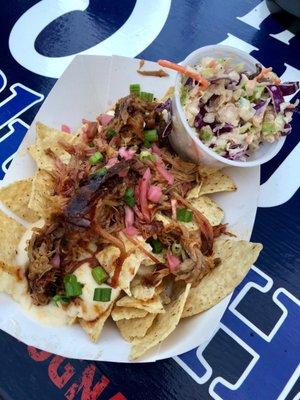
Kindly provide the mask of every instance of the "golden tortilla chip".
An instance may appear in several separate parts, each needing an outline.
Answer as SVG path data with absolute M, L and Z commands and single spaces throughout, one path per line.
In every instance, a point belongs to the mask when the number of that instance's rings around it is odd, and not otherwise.
M 148 330 L 151 326 L 157 314 L 148 313 L 147 315 L 142 318 L 136 318 L 128 320 L 124 319 L 120 320 L 116 322 L 122 336 L 126 341 L 130 342 L 137 338 L 141 338 L 145 336 Z
M 113 307 L 113 303 L 100 317 L 93 321 L 86 321 L 82 319 L 79 319 L 79 323 L 80 325 L 88 335 L 93 342 L 97 342 L 98 341 L 102 331 L 105 323 L 110 314 Z
M 43 170 L 38 170 L 35 175 L 33 179 L 32 185 L 32 189 L 28 205 L 30 209 L 37 213 L 40 217 L 45 219 L 53 213 L 58 212 L 61 210 L 63 203 L 62 197 L 54 194 L 54 179 L 47 171 Z
M 7 186 L 0 189 L 0 201 L 17 216 L 29 222 L 35 222 L 39 219 L 39 215 L 34 211 L 28 207 L 29 200 L 32 189 L 32 178 L 26 179 L 15 182 Z
M 125 320 L 136 319 L 145 317 L 147 315 L 147 311 L 141 309 L 135 308 L 125 307 L 121 307 L 115 306 L 111 314 L 112 318 L 114 321 Z
M 0 261 L 2 261 L 6 264 L 14 264 L 17 253 L 18 246 L 21 239 L 26 230 L 23 225 L 22 225 L 13 219 L 7 216 L 2 212 L 0 210 L 0 236 L 1 240 L 0 253 Z
M 224 217 L 224 213 L 222 209 L 218 206 L 216 202 L 215 202 L 207 196 L 200 196 L 198 197 L 193 197 L 189 199 L 190 203 L 206 217 L 212 226 L 216 226 L 220 224 Z M 162 222 L 166 226 L 172 222 L 171 218 L 170 218 L 160 213 L 156 213 L 155 219 Z M 192 221 L 188 223 L 180 222 L 179 223 L 183 224 L 186 228 L 190 230 L 194 230 L 198 229 L 197 222 Z
M 202 312 L 210 308 L 219 302 L 234 290 L 243 279 L 252 265 L 256 260 L 262 248 L 262 244 L 253 243 L 245 241 L 223 240 L 220 239 L 215 242 L 214 251 L 214 257 L 221 259 L 221 264 L 214 269 L 201 280 L 198 286 L 192 288 L 187 299 L 182 316 L 182 318 L 191 316 Z
M 142 264 L 138 270 L 136 275 L 132 281 L 130 287 L 131 292 L 133 297 L 140 300 L 146 301 L 150 299 L 155 295 L 156 291 L 156 287 L 151 285 L 147 284 L 147 280 L 145 279 L 147 276 L 151 276 L 155 270 L 155 266 L 152 264 L 148 265 L 146 264 Z
M 144 337 L 139 339 L 137 338 L 133 340 L 133 346 L 131 351 L 130 358 L 132 360 L 136 359 L 141 356 L 150 349 L 156 345 L 160 343 L 172 333 L 176 327 L 181 317 L 183 310 L 191 285 L 187 284 L 183 292 L 166 307 L 166 312 L 163 314 L 158 314 L 152 325 Z
M 212 226 L 216 226 L 220 224 L 222 221 L 224 217 L 224 213 L 222 209 L 213 200 L 206 196 L 202 196 L 198 198 L 191 201 L 191 204 L 206 217 Z
M 70 154 L 66 152 L 63 148 L 59 143 L 59 141 L 70 143 L 74 141 L 75 136 L 71 134 L 60 131 L 49 127 L 37 121 L 36 128 L 36 134 L 37 136 L 35 144 L 29 147 L 29 152 L 37 164 L 37 167 L 48 171 L 53 171 L 53 162 L 52 158 L 45 154 L 45 150 L 49 148 L 60 158 L 63 163 L 67 164 L 70 159 Z
M 187 195 L 188 200 L 194 199 L 198 199 L 201 195 L 215 193 L 226 191 L 235 191 L 237 187 L 230 177 L 224 174 L 219 170 L 215 172 L 204 177 L 200 184 L 199 184 L 190 190 Z
M 214 167 L 206 165 L 199 165 L 198 168 L 199 173 L 202 177 L 206 177 L 207 176 L 215 173 L 220 170 L 221 170 L 221 167 Z
M 134 298 L 134 297 L 125 296 L 119 300 L 117 301 L 116 305 L 120 307 L 131 307 L 141 309 L 146 311 L 150 313 L 164 313 L 165 311 L 163 305 L 159 296 L 155 295 L 154 297 L 146 301 L 139 300 Z

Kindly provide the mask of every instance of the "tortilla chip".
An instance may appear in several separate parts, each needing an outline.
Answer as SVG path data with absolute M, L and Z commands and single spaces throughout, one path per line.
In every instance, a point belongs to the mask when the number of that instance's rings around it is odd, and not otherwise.
M 35 222 L 39 219 L 39 215 L 28 207 L 29 200 L 32 189 L 32 179 L 26 179 L 24 180 L 20 180 L 0 189 L 0 201 L 17 216 L 29 222 Z
M 187 200 L 196 199 L 205 194 L 208 194 L 226 191 L 235 191 L 237 187 L 230 177 L 222 173 L 220 169 L 214 172 L 203 177 L 203 181 L 189 191 L 187 195 Z
M 88 335 L 93 342 L 97 342 L 103 329 L 104 325 L 105 322 L 111 313 L 112 307 L 113 309 L 113 304 L 111 304 L 111 305 L 100 317 L 93 321 L 86 321 L 82 319 L 79 319 L 79 323 L 80 325 Z
M 150 313 L 164 313 L 165 311 L 159 296 L 155 295 L 153 298 L 146 301 L 139 300 L 134 298 L 134 297 L 125 296 L 119 300 L 117 301 L 116 305 L 120 307 L 131 307 L 141 309 L 146 311 Z
M 140 309 L 136 308 L 124 307 L 117 307 L 119 306 L 115 307 L 114 308 L 111 314 L 112 318 L 114 321 L 125 320 L 136 319 L 145 317 L 147 315 L 147 311 Z
M 48 171 L 53 171 L 53 162 L 52 158 L 45 154 L 45 150 L 49 148 L 66 164 L 70 161 L 70 154 L 66 152 L 63 148 L 59 143 L 59 141 L 70 143 L 74 141 L 75 136 L 71 134 L 60 131 L 49 127 L 37 121 L 36 128 L 36 134 L 37 136 L 35 144 L 29 147 L 29 152 L 37 164 L 37 167 Z
M 214 258 L 220 258 L 221 264 L 214 269 L 201 280 L 198 286 L 192 288 L 187 299 L 182 316 L 184 318 L 200 313 L 210 308 L 219 302 L 234 290 L 243 279 L 252 265 L 256 260 L 262 248 L 262 244 L 253 243 L 245 241 L 223 240 L 220 239 L 215 242 L 214 253 Z
M 140 339 L 137 338 L 133 340 L 133 345 L 130 356 L 130 359 L 133 360 L 141 356 L 150 349 L 156 345 L 160 343 L 172 333 L 176 327 L 179 321 L 182 314 L 187 297 L 190 290 L 191 285 L 187 284 L 183 292 L 166 307 L 166 312 L 163 314 L 158 314 L 153 324 L 150 328 L 144 337 Z
M 44 170 L 38 170 L 36 174 L 33 179 L 32 185 L 32 189 L 28 204 L 29 208 L 42 218 L 47 218 L 53 213 L 60 211 L 62 206 L 62 197 L 54 194 L 54 180 L 48 172 Z
M 206 217 L 212 226 L 216 226 L 220 224 L 224 217 L 224 213 L 222 209 L 218 206 L 216 202 L 215 202 L 207 196 L 194 197 L 190 198 L 190 203 Z M 156 213 L 155 219 L 162 222 L 164 226 L 168 225 L 172 222 L 171 218 L 170 218 L 160 213 Z M 188 223 L 180 222 L 179 223 L 184 225 L 187 229 L 191 230 L 195 230 L 199 229 L 199 228 L 196 222 L 193 221 Z
M 131 342 L 136 338 L 141 338 L 145 336 L 148 330 L 151 326 L 157 314 L 148 313 L 147 315 L 142 318 L 136 318 L 128 320 L 124 319 L 120 320 L 116 322 L 122 336 L 126 341 Z
M 155 295 L 156 291 L 156 287 L 154 286 L 148 285 L 146 282 L 145 277 L 150 276 L 152 275 L 155 270 L 155 266 L 152 264 L 153 265 L 142 264 L 138 270 L 136 275 L 132 281 L 130 287 L 131 292 L 133 297 L 140 300 L 146 301 L 150 299 Z
M 6 264 L 14 264 L 19 242 L 26 230 L 23 225 L 22 225 L 13 219 L 7 216 L 2 212 L 0 210 L 0 236 L 1 240 L 0 253 L 0 261 L 2 261 Z
M 224 213 L 222 209 L 213 200 L 206 196 L 202 196 L 198 198 L 191 201 L 191 204 L 205 216 L 208 220 L 212 226 L 216 226 L 220 224 L 222 221 L 224 217 Z
M 198 168 L 199 173 L 202 177 L 206 177 L 207 176 L 215 173 L 220 170 L 221 170 L 221 167 L 215 167 L 204 165 L 199 165 Z

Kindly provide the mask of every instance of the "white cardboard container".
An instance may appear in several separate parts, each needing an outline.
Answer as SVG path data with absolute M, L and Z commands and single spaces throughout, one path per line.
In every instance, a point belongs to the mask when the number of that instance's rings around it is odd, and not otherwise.
M 59 129 L 62 123 L 69 125 L 73 131 L 80 127 L 82 118 L 92 119 L 109 108 L 119 98 L 127 95 L 130 83 L 140 83 L 143 91 L 153 92 L 157 98 L 162 97 L 169 87 L 173 85 L 174 75 L 165 78 L 145 77 L 137 73 L 139 60 L 116 56 L 81 56 L 76 57 L 55 85 L 40 109 L 16 155 L 2 184 L 6 185 L 14 181 L 33 175 L 36 168 L 26 150 L 27 146 L 35 140 L 35 122 L 40 121 Z M 41 325 L 24 314 L 20 306 L 5 294 L 0 294 L 1 313 L 0 318 L 0 328 L 26 344 L 70 358 L 123 362 L 127 362 L 131 345 L 123 340 L 117 328 L 112 321 L 107 321 L 98 343 L 92 343 L 82 329 L 77 325 L 55 328 Z M 248 240 L 252 232 L 257 206 L 259 187 L 259 167 L 247 169 L 229 168 L 225 171 L 232 177 L 238 186 L 238 191 L 231 193 L 217 194 L 213 197 L 225 211 L 225 221 L 229 223 L 230 228 L 240 238 Z M 187 351 L 209 340 L 215 332 L 231 296 L 229 296 L 216 306 L 198 316 L 184 319 L 170 336 L 159 346 L 150 351 L 137 362 L 148 362 L 175 356 Z M 146 62 L 144 69 L 156 69 L 158 64 Z

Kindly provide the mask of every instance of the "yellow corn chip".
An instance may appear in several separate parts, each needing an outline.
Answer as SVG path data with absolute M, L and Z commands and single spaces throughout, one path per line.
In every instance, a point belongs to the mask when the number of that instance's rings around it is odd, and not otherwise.
M 82 319 L 79 319 L 79 323 L 80 325 L 88 335 L 93 342 L 97 342 L 98 341 L 102 331 L 105 323 L 111 312 L 113 305 L 112 303 L 111 305 L 100 317 L 93 321 L 86 321 Z
M 206 217 L 212 226 L 216 226 L 218 225 L 222 222 L 224 215 L 224 213 L 222 209 L 213 200 L 206 196 L 202 196 L 193 200 L 192 199 L 191 204 Z M 188 227 L 188 223 L 184 225 Z
M 159 296 L 155 295 L 153 298 L 146 301 L 139 300 L 134 298 L 134 297 L 125 296 L 119 300 L 117 301 L 116 305 L 120 307 L 131 307 L 141 309 L 146 311 L 150 313 L 164 313 L 165 311 Z
M 0 255 L 0 260 L 7 264 L 14 264 L 17 251 L 20 240 L 26 230 L 23 225 L 22 225 L 13 219 L 7 216 L 0 211 L 0 236 L 1 240 Z
M 54 182 L 53 178 L 46 170 L 38 170 L 35 175 L 33 179 L 32 185 L 32 189 L 28 204 L 29 208 L 39 215 L 40 217 L 45 219 L 53 213 L 58 212 L 61 210 L 63 203 L 62 197 L 54 194 L 54 188 L 53 190 Z
M 177 325 L 181 317 L 183 310 L 191 285 L 187 284 L 183 292 L 175 299 L 171 303 L 166 306 L 166 312 L 163 314 L 158 314 L 152 325 L 144 337 L 139 339 L 137 338 L 133 340 L 133 346 L 131 351 L 130 358 L 132 360 L 136 359 L 141 356 L 150 349 L 156 345 L 160 343 L 165 339 L 173 332 Z
M 214 269 L 201 280 L 198 286 L 191 289 L 185 305 L 182 317 L 188 317 L 202 312 L 210 308 L 219 302 L 234 290 L 243 279 L 252 265 L 256 260 L 262 248 L 262 244 L 253 243 L 245 241 L 223 240 L 220 239 L 215 242 L 214 252 L 214 257 L 221 259 L 221 264 Z
M 39 219 L 39 215 L 34 211 L 28 207 L 29 200 L 32 189 L 32 179 L 27 179 L 23 180 L 20 180 L 0 189 L 0 201 L 9 209 L 15 214 L 21 218 L 29 222 L 35 222 Z
M 227 175 L 223 174 L 221 170 L 217 170 L 217 171 L 206 176 L 204 176 L 202 181 L 188 192 L 187 197 L 188 200 L 194 199 L 198 199 L 201 195 L 214 193 L 226 191 L 235 191 L 236 187 L 235 183 Z
M 141 318 L 136 318 L 128 320 L 124 319 L 120 320 L 116 322 L 122 336 L 126 341 L 130 342 L 134 340 L 134 338 L 141 338 L 145 336 L 148 330 L 151 326 L 157 314 L 148 313 L 147 315 Z
M 112 318 L 114 321 L 125 320 L 136 319 L 144 317 L 147 315 L 147 311 L 141 309 L 135 308 L 125 307 L 121 307 L 115 306 L 111 314 Z
M 50 149 L 66 164 L 70 161 L 70 155 L 63 148 L 59 143 L 59 141 L 70 143 L 74 141 L 75 136 L 71 134 L 59 131 L 55 129 L 49 127 L 37 121 L 36 128 L 36 134 L 37 136 L 35 144 L 29 147 L 29 152 L 33 158 L 36 162 L 38 168 L 50 171 L 53 170 L 53 162 L 52 158 L 45 154 L 45 150 Z

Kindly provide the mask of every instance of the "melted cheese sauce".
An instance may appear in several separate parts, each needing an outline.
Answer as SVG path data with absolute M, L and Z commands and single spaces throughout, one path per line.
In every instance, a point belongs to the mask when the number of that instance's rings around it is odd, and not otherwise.
M 87 321 L 93 321 L 106 311 L 110 305 L 118 296 L 121 290 L 117 288 L 116 289 L 112 288 L 111 296 L 111 300 L 108 302 L 103 302 L 93 301 L 94 292 L 95 288 L 111 288 L 106 284 L 98 285 L 92 276 L 91 269 L 88 263 L 86 263 L 77 268 L 73 275 L 76 275 L 78 281 L 84 285 L 82 289 L 82 295 L 72 301 L 70 305 L 67 308 L 67 313 L 72 317 L 76 317 L 81 318 Z

